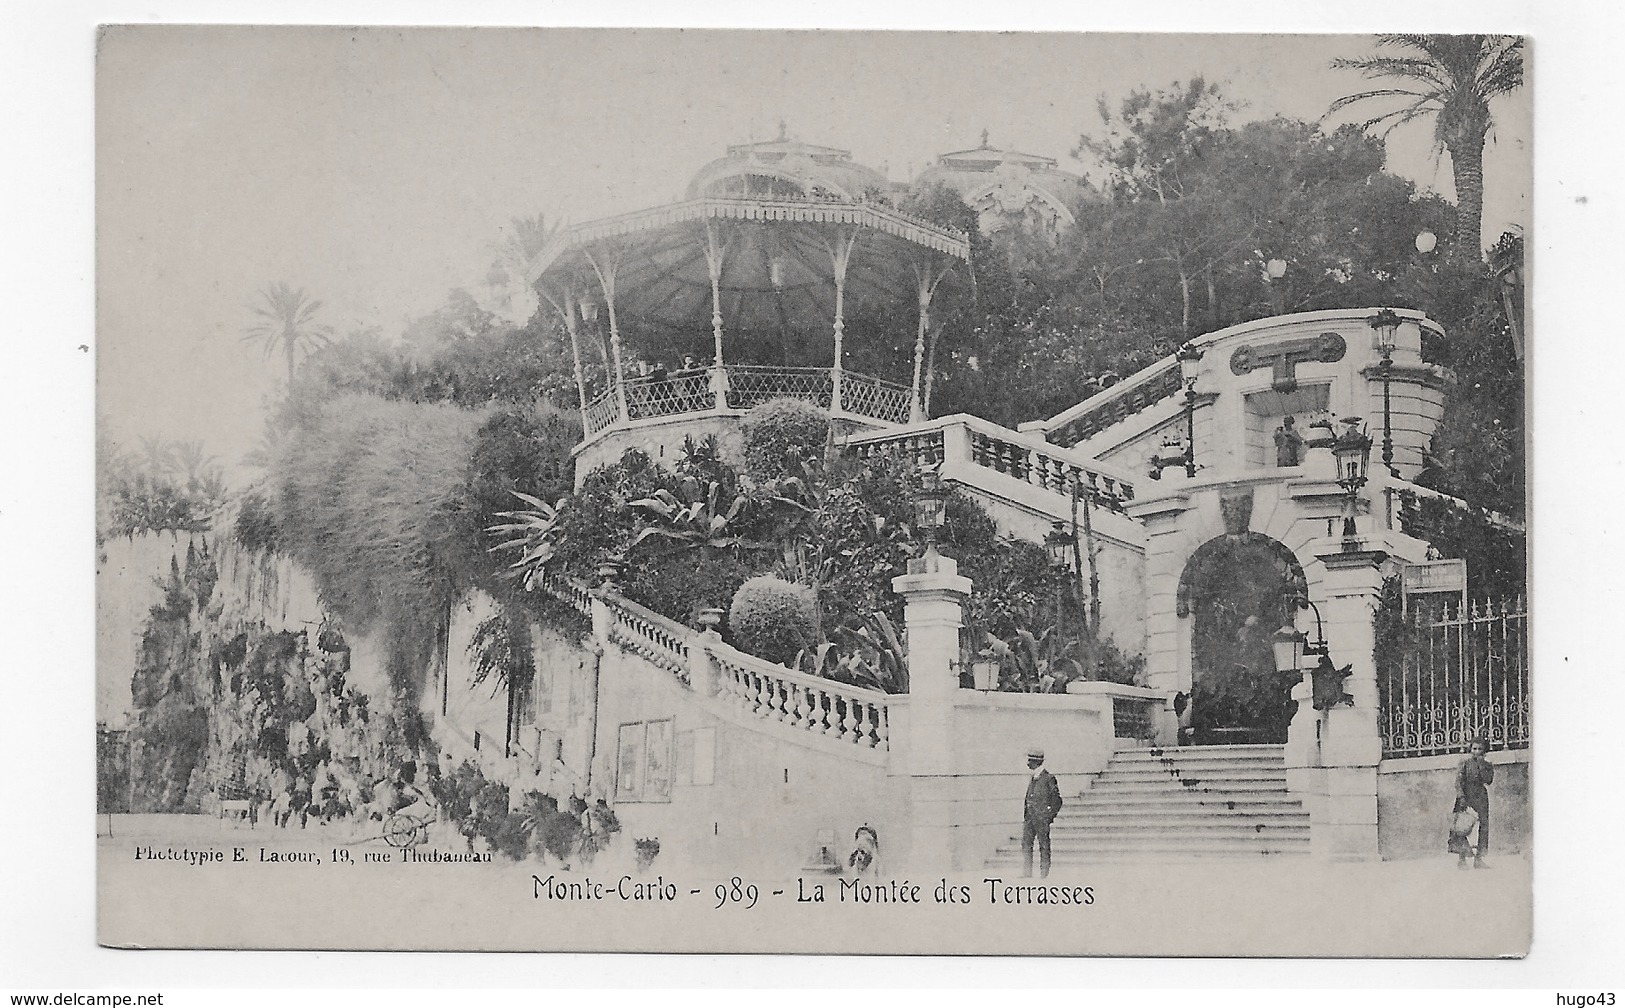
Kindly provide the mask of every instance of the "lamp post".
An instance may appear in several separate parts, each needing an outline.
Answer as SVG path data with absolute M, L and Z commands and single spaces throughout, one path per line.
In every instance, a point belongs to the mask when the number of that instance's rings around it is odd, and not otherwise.
M 1279 315 L 1284 313 L 1284 297 L 1279 285 L 1279 282 L 1287 272 L 1288 264 L 1284 259 L 1272 258 L 1265 263 L 1265 273 L 1267 280 L 1273 314 Z
M 1346 417 L 1342 419 L 1344 429 L 1337 437 L 1332 447 L 1338 470 L 1338 483 L 1347 495 L 1347 509 L 1343 529 L 1346 550 L 1357 535 L 1355 519 L 1357 511 L 1358 490 L 1367 483 L 1367 469 L 1372 440 L 1364 431 L 1362 417 Z
M 1382 355 L 1379 362 L 1383 393 L 1383 420 L 1382 461 L 1390 476 L 1397 479 L 1400 475 L 1393 463 L 1394 456 L 1391 423 L 1391 374 L 1397 329 L 1402 320 L 1392 309 L 1384 308 L 1370 319 L 1368 323 L 1373 330 L 1374 346 Z
M 1194 478 L 1196 474 L 1194 427 L 1195 386 L 1199 375 L 1199 365 L 1204 352 L 1187 341 L 1178 351 L 1176 355 L 1180 367 L 1181 379 L 1184 385 L 1184 404 L 1186 435 L 1186 452 L 1185 465 L 1187 478 Z
M 1076 535 L 1067 529 L 1064 523 L 1057 521 L 1052 524 L 1052 530 L 1045 535 L 1044 541 L 1052 566 L 1058 570 L 1070 575 L 1070 568 L 1069 561 L 1072 548 L 1076 541 Z M 1059 647 L 1064 634 L 1061 581 L 1057 581 L 1055 588 L 1055 608 L 1056 646 Z M 1063 579 L 1070 583 L 1070 576 Z
M 1311 609 L 1316 617 L 1316 639 L 1312 642 L 1296 628 L 1294 615 L 1289 611 L 1288 623 L 1273 635 L 1272 644 L 1277 671 L 1284 673 L 1301 672 L 1305 657 L 1319 657 L 1316 666 L 1311 671 L 1312 703 L 1315 710 L 1324 711 L 1340 703 L 1352 705 L 1354 700 L 1343 691 L 1343 681 L 1352 673 L 1352 666 L 1338 668 L 1330 656 L 1322 619 L 1317 606 L 1305 596 L 1298 595 L 1291 600 L 1294 610 Z
M 945 523 L 945 503 L 947 492 L 942 483 L 940 471 L 935 467 L 925 467 L 920 470 L 921 488 L 914 499 L 916 524 L 926 539 L 926 546 L 921 556 L 909 563 L 910 573 L 928 573 L 936 571 L 938 554 L 936 544 L 938 531 Z

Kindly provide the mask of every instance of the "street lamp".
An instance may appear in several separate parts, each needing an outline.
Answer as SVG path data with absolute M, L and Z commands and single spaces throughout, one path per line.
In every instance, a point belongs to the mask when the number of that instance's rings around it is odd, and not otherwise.
M 1284 313 L 1284 297 L 1278 283 L 1287 272 L 1288 264 L 1284 259 L 1272 258 L 1265 265 L 1265 274 L 1268 281 L 1268 288 L 1271 300 L 1273 314 L 1279 315 Z
M 1186 426 L 1186 454 L 1185 465 L 1187 478 L 1194 478 L 1196 474 L 1196 465 L 1194 459 L 1194 409 L 1196 394 L 1194 390 L 1199 374 L 1199 365 L 1204 353 L 1188 341 L 1177 351 L 1176 358 L 1180 364 L 1181 378 L 1184 385 L 1184 407 Z
M 1419 253 L 1426 254 L 1432 252 L 1437 244 L 1437 236 L 1431 231 L 1425 230 L 1418 233 L 1414 241 L 1414 246 Z
M 1294 610 L 1312 609 L 1316 619 L 1316 639 L 1311 642 L 1295 627 L 1295 619 L 1289 610 L 1288 624 L 1277 631 L 1271 640 L 1277 670 L 1283 673 L 1300 672 L 1305 657 L 1319 657 L 1316 666 L 1311 671 L 1312 703 L 1315 710 L 1324 711 L 1339 703 L 1352 705 L 1354 700 L 1343 691 L 1343 682 L 1351 674 L 1352 666 L 1337 668 L 1329 653 L 1329 648 L 1324 635 L 1323 621 L 1317 606 L 1305 596 L 1299 595 L 1291 599 Z
M 1343 535 L 1346 541 L 1351 541 L 1356 537 L 1355 519 L 1358 491 L 1367 481 L 1367 469 L 1372 440 L 1364 431 L 1362 417 L 1346 417 L 1341 420 L 1345 428 L 1337 437 L 1332 446 L 1332 450 L 1337 463 L 1338 477 L 1337 481 L 1348 496 L 1348 509 L 1344 520 Z
M 1057 521 L 1052 524 L 1052 530 L 1045 535 L 1044 541 L 1052 566 L 1070 575 L 1070 566 L 1069 562 L 1073 545 L 1077 542 L 1076 534 L 1068 530 L 1064 523 Z M 1062 582 L 1071 583 L 1069 575 L 1062 580 L 1057 580 L 1054 591 L 1055 607 L 1055 637 L 1058 645 L 1064 638 L 1063 627 Z
M 921 487 L 914 500 L 916 525 L 926 539 L 926 547 L 920 558 L 911 562 L 911 569 L 917 565 L 920 573 L 935 571 L 937 558 L 936 541 L 938 531 L 945 523 L 945 504 L 947 493 L 941 479 L 940 471 L 934 467 L 922 467 L 920 471 Z
M 1373 331 L 1374 347 L 1382 354 L 1379 362 L 1383 391 L 1383 424 L 1382 461 L 1390 476 L 1397 479 L 1400 475 L 1393 463 L 1393 444 L 1391 424 L 1391 375 L 1397 330 L 1402 320 L 1392 309 L 1384 308 L 1367 321 Z

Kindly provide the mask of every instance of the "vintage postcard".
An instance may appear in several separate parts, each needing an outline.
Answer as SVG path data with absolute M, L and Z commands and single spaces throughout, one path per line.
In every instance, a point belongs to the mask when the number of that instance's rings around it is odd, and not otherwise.
M 1526 619 L 1524 230 L 1532 181 L 1525 40 L 1502 35 L 1136 35 L 109 25 L 97 54 L 97 852 L 99 941 L 128 948 L 344 949 L 1356 957 L 1521 957 L 1532 940 L 1531 677 Z

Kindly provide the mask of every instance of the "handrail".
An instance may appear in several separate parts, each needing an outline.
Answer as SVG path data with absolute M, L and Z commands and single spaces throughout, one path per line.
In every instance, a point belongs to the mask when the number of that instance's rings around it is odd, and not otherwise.
M 919 465 L 966 464 L 995 471 L 1065 497 L 1082 487 L 1097 506 L 1123 513 L 1136 492 L 1128 472 L 1095 460 L 1083 459 L 1064 448 L 970 415 L 959 414 L 897 430 L 859 433 L 849 436 L 844 443 L 862 457 L 873 455 L 908 455 Z M 947 430 L 962 427 L 965 437 L 948 438 Z
M 748 713 L 819 736 L 869 749 L 890 750 L 889 694 L 806 674 L 752 656 L 719 642 L 707 646 L 717 666 L 719 693 Z
M 716 639 L 711 640 L 681 624 L 621 596 L 602 594 L 597 596 L 610 613 L 610 640 L 674 675 L 683 685 L 691 687 L 692 653 L 696 647 L 708 652 L 718 671 L 717 684 L 720 697 L 747 713 L 819 736 L 867 749 L 889 750 L 889 694 L 810 675 L 742 652 Z M 544 573 L 537 583 L 545 591 L 574 607 L 590 613 L 593 595 L 586 585 L 566 576 Z
M 724 364 L 722 388 L 715 387 L 717 368 L 708 368 L 702 373 L 679 374 L 658 380 L 637 379 L 623 383 L 629 422 L 676 416 L 718 413 L 719 397 L 725 411 L 746 410 L 774 398 L 793 398 L 807 401 L 826 409 L 834 409 L 834 368 Z M 911 414 L 912 391 L 908 386 L 858 372 L 841 370 L 841 399 L 837 413 L 895 425 L 907 423 Z M 621 422 L 614 387 L 603 390 L 587 403 L 584 418 L 584 442 Z

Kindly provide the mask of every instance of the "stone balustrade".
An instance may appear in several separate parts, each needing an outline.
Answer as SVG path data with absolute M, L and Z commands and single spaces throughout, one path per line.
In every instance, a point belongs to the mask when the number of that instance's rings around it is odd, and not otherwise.
M 901 457 L 923 466 L 942 464 L 946 469 L 963 464 L 1004 475 L 1064 497 L 1082 491 L 1095 505 L 1121 514 L 1136 492 L 1127 475 L 1108 465 L 1080 459 L 1066 449 L 972 416 L 960 414 L 897 430 L 858 434 L 848 438 L 845 445 L 861 457 Z
M 822 737 L 868 749 L 890 750 L 890 732 L 887 694 L 797 672 L 765 661 L 717 642 L 708 646 L 718 671 L 718 695 L 747 713 Z

